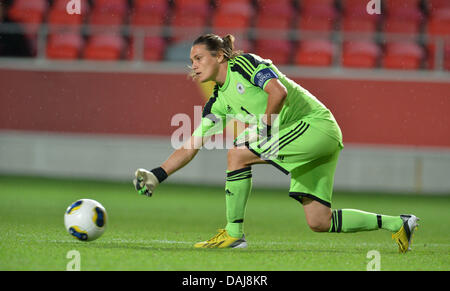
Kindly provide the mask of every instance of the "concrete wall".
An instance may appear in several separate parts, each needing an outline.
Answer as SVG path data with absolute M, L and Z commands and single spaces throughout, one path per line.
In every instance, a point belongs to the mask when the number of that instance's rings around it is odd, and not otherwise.
M 0 173 L 105 179 L 131 181 L 136 167 L 152 168 L 160 165 L 173 150 L 169 139 L 175 129 L 171 123 L 172 116 L 182 113 L 194 120 L 194 106 L 203 106 L 208 96 L 208 91 L 187 79 L 184 65 L 154 64 L 138 67 L 129 63 L 113 63 L 60 62 L 44 63 L 29 61 L 0 61 Z M 343 189 L 450 194 L 450 77 L 419 72 L 382 72 L 358 70 L 317 70 L 301 68 L 281 68 L 287 75 L 316 95 L 334 114 L 343 131 L 345 147 L 340 158 L 335 181 L 336 188 Z M 205 183 L 223 185 L 226 167 L 226 150 L 203 150 L 192 163 L 169 179 L 176 182 Z M 288 190 L 289 178 L 271 166 L 255 165 L 254 170 L 254 186 L 284 187 Z
M 130 181 L 130 186 L 135 170 L 140 167 L 151 169 L 159 165 L 173 152 L 169 138 L 151 138 L 123 136 L 43 133 L 16 131 L 1 131 L 0 136 L 0 173 L 9 174 L 24 174 L 54 177 L 68 177 Z M 416 193 L 425 193 L 450 194 L 450 151 L 446 149 L 433 149 L 350 145 L 346 146 L 341 155 L 336 173 L 335 182 L 336 189 L 363 191 L 371 190 Z M 169 178 L 171 182 L 224 185 L 226 165 L 226 150 L 222 149 L 208 150 L 202 149 L 191 163 Z M 255 187 L 282 187 L 289 191 L 289 178 L 271 165 L 255 165 L 253 169 Z

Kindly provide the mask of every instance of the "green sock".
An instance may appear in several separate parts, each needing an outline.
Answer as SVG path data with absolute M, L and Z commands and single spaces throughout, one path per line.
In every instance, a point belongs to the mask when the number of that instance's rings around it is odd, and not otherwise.
M 348 233 L 355 232 L 376 230 L 381 228 L 389 231 L 394 232 L 398 231 L 401 227 L 403 223 L 402 219 L 398 216 L 393 216 L 383 215 L 352 209 L 338 209 L 332 211 L 332 219 L 331 226 L 329 232 L 339 232 Z
M 247 167 L 245 168 L 233 171 L 227 171 L 227 177 L 225 186 L 226 202 L 226 212 L 227 224 L 225 228 L 230 236 L 239 238 L 243 236 L 243 225 L 247 201 L 252 188 L 252 176 L 251 167 Z

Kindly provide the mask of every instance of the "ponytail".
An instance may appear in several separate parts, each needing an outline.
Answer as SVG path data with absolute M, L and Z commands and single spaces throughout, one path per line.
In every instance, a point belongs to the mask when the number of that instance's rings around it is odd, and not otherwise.
M 227 60 L 232 59 L 242 54 L 244 52 L 234 49 L 234 44 L 235 38 L 233 35 L 229 34 L 221 38 L 220 36 L 213 34 L 206 34 L 199 37 L 194 41 L 193 45 L 201 44 L 205 44 L 208 50 L 212 55 L 216 55 L 220 51 L 224 52 L 224 56 Z

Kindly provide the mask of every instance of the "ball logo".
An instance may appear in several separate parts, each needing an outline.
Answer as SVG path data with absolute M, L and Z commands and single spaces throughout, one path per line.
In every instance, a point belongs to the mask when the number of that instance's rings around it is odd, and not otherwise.
M 238 82 L 236 87 L 238 92 L 241 94 L 245 93 L 245 86 L 244 88 L 243 84 L 239 83 Z

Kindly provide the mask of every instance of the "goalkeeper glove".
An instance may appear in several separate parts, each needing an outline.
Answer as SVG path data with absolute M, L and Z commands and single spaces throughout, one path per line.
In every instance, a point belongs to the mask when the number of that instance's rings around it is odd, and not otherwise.
M 135 188 L 139 194 L 144 195 L 151 197 L 155 188 L 163 181 L 167 178 L 167 174 L 163 168 L 159 167 L 149 171 L 145 169 L 140 169 L 136 170 L 135 174 L 135 178 L 133 181 Z
M 254 125 L 252 125 L 246 129 L 246 131 L 237 138 L 234 141 L 234 145 L 237 146 L 241 146 L 246 144 L 250 144 L 256 141 L 262 141 L 263 139 L 267 139 L 266 142 L 270 140 L 271 138 L 271 126 L 266 124 L 262 122 L 261 121 L 260 126 Z

